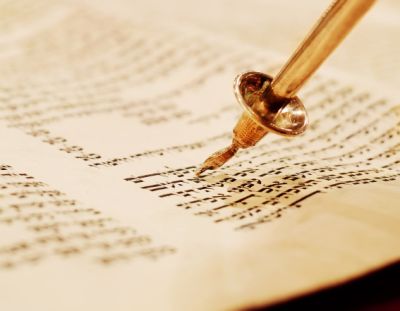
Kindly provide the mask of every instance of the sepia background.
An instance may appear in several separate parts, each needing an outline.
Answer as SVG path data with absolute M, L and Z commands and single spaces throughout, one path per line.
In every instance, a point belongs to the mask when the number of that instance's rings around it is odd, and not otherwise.
M 326 8 L 333 1 L 325 0 L 282 1 L 266 0 L 235 1 L 223 0 L 187 1 L 183 0 L 163 1 L 156 0 L 142 1 L 135 1 L 134 6 L 130 0 L 118 0 L 113 2 L 114 9 L 123 9 L 125 14 L 130 14 L 126 8 L 131 7 L 139 10 L 144 19 L 150 18 L 175 23 L 195 25 L 201 28 L 223 36 L 229 36 L 269 50 L 274 50 L 283 55 L 290 55 Z M 400 69 L 400 2 L 395 0 L 379 0 L 348 36 L 327 61 L 324 65 L 365 77 L 396 87 L 400 79 L 399 75 Z M 108 7 L 107 0 L 97 2 Z

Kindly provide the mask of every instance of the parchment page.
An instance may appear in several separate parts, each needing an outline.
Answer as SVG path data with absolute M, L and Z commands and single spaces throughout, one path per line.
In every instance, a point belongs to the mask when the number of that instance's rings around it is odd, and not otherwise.
M 116 0 L 111 7 L 108 2 L 104 0 L 95 2 L 100 6 L 105 6 L 108 10 L 121 11 L 124 15 L 135 16 L 138 10 L 147 18 L 154 19 L 168 23 L 175 21 L 182 25 L 194 25 L 225 37 L 235 38 L 241 42 L 256 46 L 262 51 L 274 50 L 286 59 L 298 45 L 322 13 L 328 8 L 332 1 L 328 0 L 304 0 L 300 1 L 284 0 L 279 1 L 269 0 L 252 0 L 242 1 L 220 0 L 216 1 L 206 0 L 200 2 L 192 0 L 174 0 L 161 2 L 157 0 L 139 1 L 135 6 L 136 10 L 128 9 L 132 6 L 130 0 Z M 400 2 L 396 0 L 381 0 L 376 2 L 372 8 L 355 27 L 323 65 L 324 68 L 333 67 L 343 72 L 350 73 L 379 85 L 389 86 L 396 89 L 400 79 L 400 63 L 398 55 L 400 47 L 396 38 L 400 37 Z
M 137 19 L 86 3 L 41 1 L 4 2 L 0 31 L 0 70 L 3 76 L 0 83 L 0 306 L 5 310 L 39 309 L 44 310 L 137 310 L 227 310 L 275 302 L 345 281 L 398 260 L 400 255 L 399 198 L 399 106 L 395 96 L 369 85 L 366 80 L 356 81 L 325 71 L 314 77 L 300 94 L 309 112 L 311 123 L 306 135 L 291 140 L 270 134 L 256 147 L 242 152 L 223 168 L 200 177 L 193 175 L 196 168 L 209 154 L 230 143 L 230 133 L 240 113 L 231 91 L 233 77 L 239 72 L 252 69 L 274 74 L 281 64 L 280 56 L 189 27 L 178 27 L 150 20 L 144 21 L 138 10 Z

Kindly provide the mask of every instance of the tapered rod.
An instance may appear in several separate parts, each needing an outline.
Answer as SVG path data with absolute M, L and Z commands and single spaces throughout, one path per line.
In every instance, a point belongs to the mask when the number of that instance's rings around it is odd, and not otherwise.
M 268 116 L 269 112 L 276 113 L 287 100 L 295 97 L 298 91 L 323 62 L 339 44 L 361 18 L 370 8 L 374 4 L 375 0 L 336 0 L 321 17 L 311 31 L 305 38 L 278 74 L 266 88 L 259 97 L 259 103 L 257 111 L 253 110 L 257 115 Z M 233 136 L 232 145 L 209 156 L 196 172 L 198 176 L 207 170 L 214 169 L 220 167 L 236 154 L 239 149 L 254 146 L 268 131 L 269 127 L 265 125 L 264 131 L 260 131 L 259 123 L 251 119 L 255 116 L 249 115 L 245 112 L 236 126 L 233 132 Z M 289 115 L 286 120 L 291 121 L 296 120 L 296 115 L 291 119 Z M 246 137 L 246 140 L 238 139 L 238 137 Z M 274 122 L 276 118 L 272 117 L 270 122 Z
M 311 31 L 306 37 L 272 82 L 271 87 L 273 93 L 276 97 L 283 98 L 293 97 L 308 79 L 339 44 L 350 31 L 353 27 L 370 8 L 374 4 L 375 0 L 336 0 L 321 17 Z

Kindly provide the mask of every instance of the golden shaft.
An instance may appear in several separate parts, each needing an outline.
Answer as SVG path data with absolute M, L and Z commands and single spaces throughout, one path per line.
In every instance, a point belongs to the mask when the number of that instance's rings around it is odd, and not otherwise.
M 279 98 L 286 98 L 295 96 L 297 92 L 322 63 L 339 44 L 354 26 L 373 4 L 376 0 L 336 0 L 319 20 L 309 34 L 303 41 L 272 82 L 271 86 L 272 96 Z
M 222 166 L 241 148 L 247 148 L 255 145 L 271 129 L 281 135 L 289 134 L 296 135 L 304 130 L 308 121 L 306 113 L 299 99 L 295 97 L 297 92 L 330 54 L 336 48 L 357 22 L 368 10 L 376 0 L 336 0 L 320 19 L 309 34 L 303 41 L 275 78 L 264 88 L 264 84 L 260 85 L 259 92 L 253 90 L 258 85 L 253 72 L 247 80 L 247 73 L 241 75 L 235 82 L 240 81 L 239 85 L 235 85 L 236 93 L 240 103 L 245 107 L 245 111 L 234 129 L 232 144 L 228 147 L 211 155 L 201 166 L 197 171 L 198 176 L 207 170 L 212 170 Z M 263 74 L 258 73 L 258 77 Z

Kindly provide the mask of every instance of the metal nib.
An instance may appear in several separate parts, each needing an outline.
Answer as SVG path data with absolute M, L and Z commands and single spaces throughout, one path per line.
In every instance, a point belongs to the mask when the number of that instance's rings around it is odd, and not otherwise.
M 234 88 L 237 99 L 244 110 L 233 131 L 232 145 L 213 154 L 206 160 L 196 172 L 197 177 L 207 170 L 213 170 L 220 167 L 236 154 L 239 149 L 245 149 L 254 146 L 270 131 L 285 136 L 294 136 L 303 133 L 309 121 L 304 107 L 298 97 L 295 97 L 283 100 L 271 98 L 265 95 L 272 80 L 271 76 L 256 72 L 248 72 L 237 77 Z
M 233 141 L 231 145 L 221 150 L 216 152 L 206 159 L 204 162 L 196 172 L 195 174 L 199 177 L 201 174 L 207 170 L 213 170 L 219 168 L 235 155 L 239 148 L 235 142 Z
M 303 41 L 275 78 L 258 72 L 249 72 L 241 74 L 235 79 L 234 90 L 237 99 L 244 111 L 233 132 L 233 142 L 231 146 L 214 154 L 206 160 L 196 173 L 198 175 L 209 169 L 215 169 L 221 166 L 233 156 L 239 148 L 248 148 L 253 146 L 265 136 L 269 131 L 283 136 L 292 137 L 302 134 L 308 126 L 308 116 L 305 108 L 301 101 L 296 95 L 298 91 L 347 34 L 360 18 L 366 13 L 376 0 L 336 0 L 322 16 L 310 33 Z

